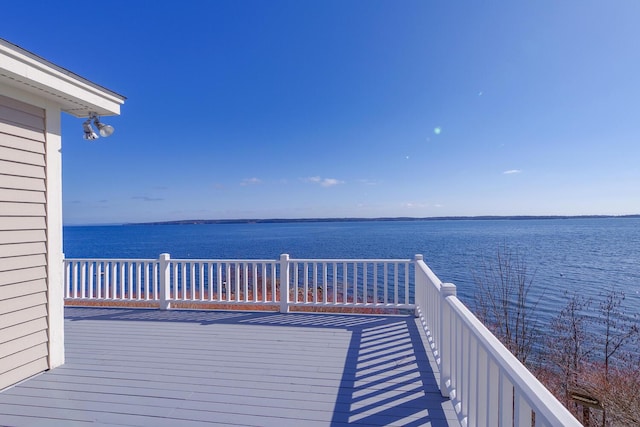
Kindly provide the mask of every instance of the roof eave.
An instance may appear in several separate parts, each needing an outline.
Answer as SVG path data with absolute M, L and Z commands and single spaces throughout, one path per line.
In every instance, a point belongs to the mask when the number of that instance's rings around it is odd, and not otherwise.
M 30 92 L 58 103 L 63 111 L 77 117 L 86 117 L 93 112 L 101 116 L 120 115 L 120 107 L 125 101 L 125 97 L 81 77 L 5 40 L 0 39 L 0 82 Z

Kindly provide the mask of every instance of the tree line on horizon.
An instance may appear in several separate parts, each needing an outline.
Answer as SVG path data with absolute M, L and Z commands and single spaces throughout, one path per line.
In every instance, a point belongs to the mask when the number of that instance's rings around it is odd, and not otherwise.
M 630 214 L 628 215 L 509 215 L 505 216 L 491 215 L 465 216 L 412 217 L 376 217 L 372 218 L 364 217 L 341 217 L 319 218 L 275 218 L 233 219 L 195 219 L 163 221 L 135 223 L 128 223 L 123 225 L 187 225 L 210 224 L 234 224 L 257 223 L 298 223 L 321 222 L 354 222 L 417 221 L 468 220 L 521 220 L 544 219 L 587 219 L 610 218 L 640 218 L 640 214 Z

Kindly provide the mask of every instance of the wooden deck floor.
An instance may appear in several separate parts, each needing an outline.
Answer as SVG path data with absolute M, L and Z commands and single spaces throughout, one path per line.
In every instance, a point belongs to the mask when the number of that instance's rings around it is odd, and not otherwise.
M 423 337 L 413 317 L 186 311 L 172 311 L 67 307 L 66 312 L 66 365 L 35 377 L 0 393 L 0 425 L 15 426 L 212 426 L 346 426 L 350 425 L 439 426 L 459 425 L 450 402 L 440 396 L 430 361 L 421 343 Z

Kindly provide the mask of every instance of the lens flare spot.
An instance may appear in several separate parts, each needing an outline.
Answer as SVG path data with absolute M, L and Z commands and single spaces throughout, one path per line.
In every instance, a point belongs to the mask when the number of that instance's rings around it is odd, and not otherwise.
M 441 134 L 442 130 L 440 127 L 435 127 L 434 130 L 434 134 L 438 135 Z

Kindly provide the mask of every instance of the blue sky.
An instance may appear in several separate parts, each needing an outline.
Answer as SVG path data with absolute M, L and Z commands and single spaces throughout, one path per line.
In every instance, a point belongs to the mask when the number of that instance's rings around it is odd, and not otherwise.
M 1 37 L 127 97 L 121 116 L 102 119 L 117 128 L 113 136 L 92 142 L 82 140 L 81 119 L 63 115 L 63 211 L 65 224 L 121 223 L 185 219 L 493 215 L 640 214 L 640 25 L 640 1 L 486 1 L 308 1 L 116 1 L 96 3 L 73 1 L 27 1 L 3 3 Z

